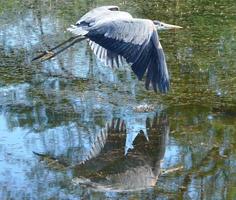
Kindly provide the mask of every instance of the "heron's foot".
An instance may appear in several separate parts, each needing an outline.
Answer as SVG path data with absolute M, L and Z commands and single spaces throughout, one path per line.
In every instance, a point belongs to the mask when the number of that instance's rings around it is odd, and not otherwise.
M 53 57 L 54 57 L 55 53 L 52 51 L 45 51 L 45 55 L 44 55 L 40 58 L 41 62 L 44 61 L 48 60 Z

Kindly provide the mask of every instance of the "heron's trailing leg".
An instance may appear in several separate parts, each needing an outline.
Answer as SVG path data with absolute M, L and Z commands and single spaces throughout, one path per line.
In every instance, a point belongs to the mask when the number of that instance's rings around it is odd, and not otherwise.
M 72 37 L 65 41 L 50 49 L 41 53 L 41 54 L 31 60 L 33 61 L 37 60 L 41 58 L 50 52 L 51 52 L 56 49 L 60 47 L 69 42 L 78 37 L 79 36 L 76 36 Z
M 72 37 L 65 41 L 50 49 L 46 51 L 45 51 L 36 57 L 31 60 L 34 61 L 40 59 L 42 60 L 40 61 L 45 61 L 50 59 L 54 57 L 65 50 L 70 47 L 76 43 L 81 41 L 85 39 L 84 37 L 78 36 L 74 36 L 76 37 Z M 70 42 L 72 42 L 68 45 L 67 45 L 61 49 L 56 52 L 52 52 L 55 50 L 67 43 Z

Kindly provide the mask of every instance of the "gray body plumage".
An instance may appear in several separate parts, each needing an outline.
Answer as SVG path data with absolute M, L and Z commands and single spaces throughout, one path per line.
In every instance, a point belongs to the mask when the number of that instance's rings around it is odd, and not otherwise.
M 83 36 L 87 38 L 92 49 L 96 56 L 107 65 L 112 67 L 116 66 L 118 67 L 125 61 L 130 64 L 132 69 L 140 81 L 146 72 L 146 88 L 148 89 L 151 83 L 156 92 L 158 87 L 160 92 L 167 92 L 169 88 L 169 77 L 165 57 L 158 35 L 155 25 L 152 20 L 133 18 L 130 14 L 126 12 L 119 11 L 118 7 L 114 6 L 104 6 L 92 10 L 83 16 L 76 24 L 67 29 L 74 34 Z

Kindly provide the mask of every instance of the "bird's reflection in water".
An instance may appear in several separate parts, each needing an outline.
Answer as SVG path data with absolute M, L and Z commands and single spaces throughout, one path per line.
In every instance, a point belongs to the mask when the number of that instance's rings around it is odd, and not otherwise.
M 157 115 L 153 119 L 147 118 L 146 121 L 146 136 L 142 130 L 131 142 L 134 148 L 128 150 L 125 155 L 127 141 L 125 124 L 121 119 L 114 120 L 106 127 L 107 133 L 107 137 L 103 138 L 99 138 L 99 144 L 102 144 L 101 150 L 98 156 L 92 158 L 92 157 L 82 164 L 78 165 L 74 168 L 74 177 L 73 182 L 77 184 L 101 191 L 126 191 L 141 190 L 155 185 L 161 172 L 161 162 L 164 156 L 166 140 L 169 133 L 169 129 L 168 120 L 166 114 L 162 112 L 161 114 Z

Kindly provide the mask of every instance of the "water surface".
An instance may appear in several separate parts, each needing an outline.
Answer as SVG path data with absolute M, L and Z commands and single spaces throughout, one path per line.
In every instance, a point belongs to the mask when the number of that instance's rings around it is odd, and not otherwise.
M 7 199 L 236 199 L 236 78 L 236 26 L 235 1 L 175 1 L 171 2 L 161 1 L 72 1 L 11 1 L 0 1 L 0 199 Z M 118 70 L 113 70 L 105 66 L 94 57 L 86 41 L 77 44 L 51 61 L 40 63 L 29 62 L 38 52 L 49 48 L 71 36 L 64 30 L 87 11 L 94 7 L 108 4 L 115 4 L 137 17 L 156 19 L 185 27 L 179 32 L 160 32 L 161 42 L 166 54 L 168 66 L 171 76 L 171 91 L 165 95 L 144 90 L 144 83 L 138 81 L 129 68 L 125 67 Z M 180 169 L 175 171 L 170 169 Z

